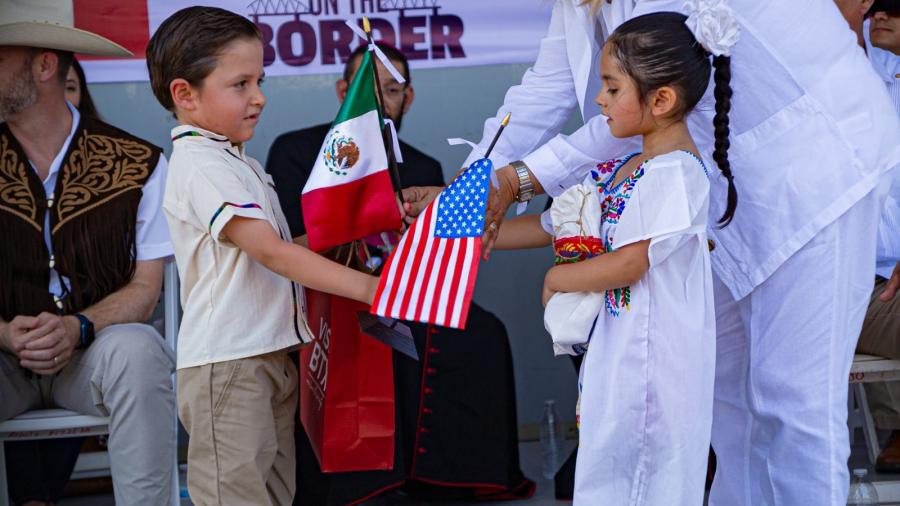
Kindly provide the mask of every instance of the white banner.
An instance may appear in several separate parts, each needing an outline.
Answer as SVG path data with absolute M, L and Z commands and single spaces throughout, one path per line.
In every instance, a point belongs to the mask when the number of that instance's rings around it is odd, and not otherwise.
M 375 40 L 397 47 L 406 55 L 412 68 L 439 68 L 506 63 L 534 62 L 540 40 L 546 32 L 553 1 L 545 0 L 253 0 L 222 0 L 214 4 L 245 16 L 260 26 L 264 39 L 264 54 L 267 76 L 342 73 L 344 62 L 352 50 L 362 43 L 344 23 L 349 19 L 360 25 L 363 15 L 370 19 Z M 93 0 L 76 2 L 76 26 L 97 32 L 128 47 L 135 55 L 134 59 L 115 60 L 81 57 L 89 82 L 147 81 L 148 77 L 143 57 L 149 37 L 166 18 L 180 9 L 195 4 L 185 0 Z

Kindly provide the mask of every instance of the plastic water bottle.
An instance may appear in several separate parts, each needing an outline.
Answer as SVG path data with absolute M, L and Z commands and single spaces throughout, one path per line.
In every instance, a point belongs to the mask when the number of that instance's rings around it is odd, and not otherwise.
M 540 440 L 542 451 L 542 474 L 545 479 L 553 479 L 558 468 L 562 454 L 564 437 L 562 423 L 556 409 L 554 400 L 544 400 L 544 409 L 540 429 Z
M 874 485 L 866 479 L 867 469 L 858 468 L 853 470 L 854 479 L 850 487 L 849 495 L 847 505 L 877 505 L 879 502 L 877 491 Z

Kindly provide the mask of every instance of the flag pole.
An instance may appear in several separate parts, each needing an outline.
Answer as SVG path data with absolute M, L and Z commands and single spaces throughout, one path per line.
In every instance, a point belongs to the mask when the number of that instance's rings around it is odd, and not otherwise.
M 381 87 L 380 79 L 376 63 L 377 58 L 374 53 L 374 42 L 371 31 L 371 26 L 368 17 L 363 16 L 363 29 L 366 34 L 368 40 L 370 55 L 370 63 L 375 81 L 376 93 L 377 99 L 376 103 L 380 118 L 385 118 L 383 91 Z M 390 132 L 386 125 L 382 123 L 381 127 L 383 143 L 386 151 L 391 178 L 394 190 L 401 202 L 403 202 L 399 172 L 393 147 L 393 139 L 390 138 Z
M 501 122 L 500 126 L 493 139 L 490 145 L 485 154 L 484 158 L 489 158 L 491 152 L 495 146 L 501 135 L 504 129 L 508 125 L 511 116 L 511 112 L 508 112 L 507 114 Z

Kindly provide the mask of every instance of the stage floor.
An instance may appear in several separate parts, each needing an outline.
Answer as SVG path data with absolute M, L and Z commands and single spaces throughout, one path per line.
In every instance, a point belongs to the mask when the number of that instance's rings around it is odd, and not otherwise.
M 523 471 L 529 478 L 536 480 L 537 484 L 537 490 L 535 496 L 527 500 L 494 503 L 498 505 L 520 506 L 524 505 L 533 506 L 557 506 L 566 504 L 571 502 L 555 500 L 552 480 L 543 480 L 540 475 L 541 459 L 539 442 L 525 442 L 520 444 L 520 455 Z M 365 502 L 362 506 L 437 506 L 464 506 L 475 505 L 484 506 L 485 502 L 428 502 L 412 500 L 397 493 L 388 493 L 378 498 Z M 114 506 L 115 503 L 112 494 L 65 498 L 60 501 L 59 506 Z M 184 499 L 181 506 L 191 506 L 192 502 L 188 499 Z M 574 441 L 567 441 L 567 451 L 574 447 Z M 187 482 L 182 474 L 182 487 Z
M 537 483 L 537 490 L 535 496 L 527 500 L 496 503 L 497 505 L 520 506 L 557 506 L 564 505 L 571 502 L 565 501 L 557 501 L 554 497 L 553 484 L 552 480 L 544 480 L 540 474 L 541 459 L 539 442 L 524 442 L 520 444 L 521 459 L 523 472 Z M 484 506 L 484 502 L 428 502 L 413 500 L 396 493 L 390 493 L 376 499 L 368 501 L 362 506 L 470 506 L 475 505 Z M 62 499 L 59 506 L 111 506 L 115 504 L 111 494 Z M 865 467 L 872 473 L 874 469 L 868 465 L 861 434 L 859 434 L 855 443 L 852 448 L 850 463 L 850 468 Z M 900 480 L 900 474 L 876 474 L 872 477 L 875 482 L 894 480 Z M 184 499 L 181 506 L 192 506 L 191 501 Z M 574 446 L 574 442 L 568 441 L 569 445 Z M 899 505 L 900 503 L 881 503 Z

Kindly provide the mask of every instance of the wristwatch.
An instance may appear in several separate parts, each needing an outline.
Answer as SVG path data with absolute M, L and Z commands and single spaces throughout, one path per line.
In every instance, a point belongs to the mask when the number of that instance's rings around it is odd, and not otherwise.
M 519 183 L 518 191 L 515 197 L 516 202 L 527 203 L 534 197 L 535 192 L 534 185 L 529 174 L 528 167 L 521 161 L 514 161 L 509 164 L 515 169 Z
M 75 348 L 82 349 L 86 349 L 95 340 L 95 334 L 94 325 L 92 321 L 84 315 L 80 313 L 76 313 L 72 315 L 79 319 L 80 323 L 80 344 Z

